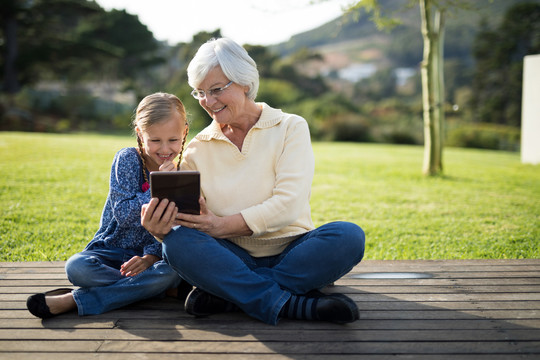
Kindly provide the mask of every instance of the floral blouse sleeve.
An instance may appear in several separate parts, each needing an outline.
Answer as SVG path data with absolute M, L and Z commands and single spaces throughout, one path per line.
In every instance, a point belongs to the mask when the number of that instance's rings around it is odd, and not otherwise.
M 132 247 L 144 246 L 144 254 L 151 254 L 161 257 L 161 244 L 154 239 L 141 225 L 141 221 L 140 217 L 142 205 L 150 202 L 151 196 L 149 190 L 143 192 L 142 187 L 145 180 L 143 176 L 140 158 L 138 154 L 134 148 L 126 148 L 118 152 L 115 156 L 111 170 L 109 198 L 112 210 L 112 215 L 116 221 L 119 227 L 126 230 L 127 239 L 121 241 L 127 241 L 132 243 Z

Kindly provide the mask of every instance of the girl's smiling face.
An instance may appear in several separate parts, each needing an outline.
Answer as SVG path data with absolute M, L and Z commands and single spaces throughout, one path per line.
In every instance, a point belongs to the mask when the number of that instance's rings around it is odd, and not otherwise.
M 184 135 L 186 128 L 184 121 L 177 112 L 173 112 L 173 115 L 167 119 L 158 123 L 154 124 L 143 130 L 136 128 L 137 133 L 143 144 L 144 154 L 146 162 L 146 166 L 150 172 L 159 170 L 159 166 L 167 161 L 171 161 L 178 156 L 181 150 Z

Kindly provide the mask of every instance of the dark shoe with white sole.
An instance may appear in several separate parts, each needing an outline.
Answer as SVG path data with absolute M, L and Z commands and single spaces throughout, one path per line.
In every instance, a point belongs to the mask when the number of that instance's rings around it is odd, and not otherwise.
M 185 311 L 190 314 L 199 317 L 207 316 L 220 313 L 240 311 L 238 307 L 232 303 L 204 291 L 198 288 L 194 288 L 188 295 L 185 302 Z

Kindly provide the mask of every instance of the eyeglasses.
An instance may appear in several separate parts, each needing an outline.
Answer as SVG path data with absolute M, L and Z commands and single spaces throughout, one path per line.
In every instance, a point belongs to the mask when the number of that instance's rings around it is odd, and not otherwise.
M 210 96 L 216 97 L 220 96 L 223 92 L 225 90 L 233 84 L 233 81 L 230 81 L 229 83 L 222 87 L 209 90 L 208 91 L 208 95 L 204 90 L 200 90 L 194 89 L 191 93 L 191 94 L 195 99 L 200 100 L 204 99 L 205 98 L 209 95 Z

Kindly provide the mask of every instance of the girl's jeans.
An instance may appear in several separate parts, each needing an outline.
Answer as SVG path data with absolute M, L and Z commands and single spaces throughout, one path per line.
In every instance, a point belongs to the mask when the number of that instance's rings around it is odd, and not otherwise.
M 167 289 L 177 287 L 182 280 L 174 270 L 164 261 L 160 260 L 138 275 L 131 277 L 122 276 L 119 270 L 121 265 L 136 255 L 141 256 L 143 255 L 133 250 L 117 248 L 110 248 L 100 245 L 96 246 L 74 255 L 67 262 L 65 268 L 68 279 L 72 284 L 81 288 L 73 291 L 72 293 L 78 308 L 78 315 L 96 315 L 128 305 L 132 303 L 157 296 L 163 296 Z
M 234 303 L 247 314 L 269 324 L 276 325 L 280 311 L 292 294 L 304 294 L 312 290 L 321 288 L 335 281 L 347 273 L 360 262 L 364 254 L 365 238 L 363 230 L 355 224 L 344 222 L 335 222 L 324 225 L 301 236 L 290 244 L 280 255 L 256 258 L 251 256 L 242 248 L 225 239 L 217 239 L 197 230 L 184 227 L 176 227 L 164 238 L 163 249 L 164 258 L 180 276 L 188 282 L 214 295 Z

